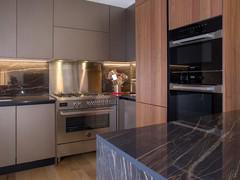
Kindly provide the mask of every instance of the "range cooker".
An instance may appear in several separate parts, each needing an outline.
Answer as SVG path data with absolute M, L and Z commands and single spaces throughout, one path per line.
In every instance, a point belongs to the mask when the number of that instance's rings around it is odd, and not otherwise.
M 54 94 L 53 96 L 57 99 L 56 104 L 56 111 L 57 147 L 57 157 L 59 162 L 61 157 L 82 153 L 94 151 L 96 150 L 96 134 L 99 133 L 107 132 L 116 130 L 117 123 L 117 119 L 116 108 L 117 101 L 116 97 L 111 95 L 105 94 Z

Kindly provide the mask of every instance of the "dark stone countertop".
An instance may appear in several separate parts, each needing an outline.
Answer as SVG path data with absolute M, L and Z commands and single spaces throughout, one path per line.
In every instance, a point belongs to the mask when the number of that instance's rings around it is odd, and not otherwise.
M 29 105 L 46 104 L 55 103 L 56 100 L 52 97 L 48 95 L 44 95 L 42 96 L 22 96 L 12 97 L 12 100 L 10 101 L 1 101 L 1 96 L 0 99 L 0 107 L 7 106 L 16 106 Z
M 157 125 L 121 131 L 113 133 L 109 133 L 97 136 L 98 139 L 124 156 L 139 168 L 145 171 L 147 168 L 149 173 L 154 172 L 153 176 L 158 174 L 160 180 L 163 176 L 167 179 L 182 179 L 180 180 L 190 179 L 213 180 L 240 179 L 240 111 L 226 113 L 202 117 L 193 121 L 195 123 L 177 122 L 178 123 L 173 122 L 163 125 Z
M 127 95 L 123 95 L 119 96 L 119 99 L 128 100 L 132 101 L 136 101 L 136 95 L 134 94 L 125 94 Z

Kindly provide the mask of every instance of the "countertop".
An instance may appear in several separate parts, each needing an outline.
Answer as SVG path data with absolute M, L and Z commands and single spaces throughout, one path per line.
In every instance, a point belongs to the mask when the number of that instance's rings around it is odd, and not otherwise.
M 136 94 L 127 94 L 119 96 L 119 99 L 128 100 L 132 101 L 136 101 Z
M 56 100 L 50 96 L 46 95 L 42 95 L 44 96 L 22 96 L 12 97 L 12 100 L 10 101 L 1 101 L 1 96 L 0 99 L 0 107 L 7 106 L 18 106 L 27 105 L 44 104 L 55 103 Z
M 118 153 L 140 169 L 148 173 L 153 177 L 157 177 L 157 179 L 201 179 L 203 180 L 240 179 L 240 111 L 236 111 L 226 113 L 202 117 L 194 120 L 194 123 L 178 122 L 173 122 L 162 125 L 158 125 L 121 131 L 113 133 L 109 133 L 97 136 L 98 140 L 104 143 L 110 148 L 114 149 Z

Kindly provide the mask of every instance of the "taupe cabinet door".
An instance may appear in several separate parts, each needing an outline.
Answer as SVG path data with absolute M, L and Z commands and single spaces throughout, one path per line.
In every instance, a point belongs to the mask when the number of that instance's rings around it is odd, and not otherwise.
M 57 59 L 75 59 L 96 60 L 105 60 L 109 58 L 109 35 L 108 33 L 92 31 L 79 30 L 75 29 L 59 28 L 54 28 L 54 57 Z
M 127 30 L 126 35 L 127 39 L 126 52 L 127 50 L 126 54 L 127 60 L 131 61 L 136 60 L 136 39 L 135 20 L 135 4 L 131 6 L 127 9 L 127 17 L 126 24 Z
M 17 164 L 39 160 L 55 157 L 55 104 L 45 104 L 43 105 L 36 105 L 18 106 L 17 109 Z
M 0 107 L 0 167 L 8 166 L 16 164 L 15 163 L 15 156 L 16 158 L 15 151 L 15 135 L 16 137 L 15 130 L 15 121 L 16 119 L 15 106 L 10 106 L 12 107 Z
M 91 2 L 88 2 L 84 0 L 55 0 L 54 3 L 54 25 L 56 26 L 60 26 L 72 28 L 77 28 L 87 30 L 99 31 L 104 32 L 109 32 L 109 6 L 104 5 Z
M 18 23 L 17 30 L 17 56 L 21 58 L 52 58 L 53 28 L 53 0 L 18 0 L 17 11 Z
M 1 0 L 0 3 L 0 57 L 16 57 L 16 0 Z
M 126 10 L 122 8 L 115 7 L 111 7 L 110 10 L 110 56 L 111 60 L 119 60 L 121 61 L 126 60 L 126 17 Z

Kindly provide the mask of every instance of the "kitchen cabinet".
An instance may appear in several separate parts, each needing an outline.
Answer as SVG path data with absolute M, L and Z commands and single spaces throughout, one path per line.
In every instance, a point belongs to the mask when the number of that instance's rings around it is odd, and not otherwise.
M 148 126 L 150 125 L 166 123 L 167 121 L 167 108 L 163 107 L 161 107 L 153 105 L 145 104 L 141 103 L 137 103 L 136 125 L 138 127 Z
M 140 5 L 136 6 L 136 46 L 137 80 L 136 97 L 137 103 L 137 126 L 142 126 L 166 122 L 167 94 L 167 8 L 167 0 L 148 0 Z
M 0 57 L 16 57 L 16 0 L 1 0 L 0 3 L 0 25 L 1 23 L 0 30 Z
M 51 158 L 55 157 L 55 104 L 44 104 L 42 105 L 34 105 L 18 106 L 17 109 L 17 164 L 29 162 Z
M 126 50 L 126 56 L 127 60 L 131 61 L 136 60 L 136 40 L 135 35 L 136 37 L 135 28 L 135 4 L 126 9 L 127 18 L 126 23 L 126 25 L 127 32 L 126 33 L 127 40 Z
M 166 0 L 150 0 L 136 7 L 136 46 L 137 76 L 137 87 L 136 91 L 137 97 L 137 102 L 141 102 L 158 106 L 167 107 L 167 25 L 166 4 Z
M 126 13 L 126 9 L 115 7 L 111 6 L 110 9 L 110 56 L 111 60 L 119 60 L 121 61 L 126 60 L 126 20 L 127 18 Z
M 54 25 L 56 26 L 72 28 L 76 28 L 86 30 L 98 31 L 103 32 L 109 32 L 109 6 L 96 3 L 90 2 L 83 0 L 55 0 L 54 3 Z
M 190 24 L 213 17 L 217 16 L 222 14 L 222 8 L 223 8 L 222 4 L 222 0 L 180 0 L 182 1 L 176 0 L 169 0 L 169 29 L 173 29 Z
M 17 4 L 17 57 L 22 58 L 52 58 L 53 34 L 53 0 L 20 0 Z
M 16 135 L 15 126 L 16 115 L 15 110 L 16 110 L 15 106 L 11 106 L 7 107 L 0 107 L 0 151 L 0 167 L 3 167 L 13 165 L 15 164 L 15 160 L 16 156 L 15 151 L 16 147 L 15 144 L 16 140 L 15 139 Z
M 223 49 L 223 70 L 224 68 L 223 75 L 224 79 L 223 84 L 223 107 L 224 111 L 231 111 L 240 109 L 240 91 L 239 93 L 240 85 L 240 66 L 239 62 L 240 56 L 240 25 L 239 21 L 240 17 L 240 5 L 239 0 L 223 0 L 224 9 L 223 12 Z
M 136 0 L 135 2 L 136 6 L 141 5 L 141 4 L 146 2 L 147 1 L 149 0 Z
M 136 103 L 135 101 L 127 100 L 120 99 L 119 102 L 119 111 L 118 128 L 119 130 L 126 129 L 135 128 L 136 126 Z
M 54 30 L 54 58 L 57 59 L 75 59 L 96 60 L 104 60 L 109 59 L 109 35 L 108 33 L 92 31 L 88 31 L 75 29 L 59 28 L 55 27 Z

